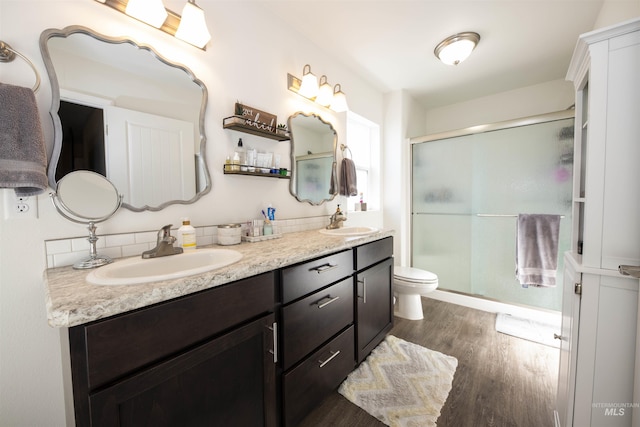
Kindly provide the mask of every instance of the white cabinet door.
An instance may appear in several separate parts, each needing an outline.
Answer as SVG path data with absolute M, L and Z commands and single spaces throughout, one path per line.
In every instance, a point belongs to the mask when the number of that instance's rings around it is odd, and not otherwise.
M 576 361 L 578 353 L 578 326 L 580 322 L 580 294 L 575 292 L 575 285 L 581 282 L 580 274 L 575 269 L 570 259 L 571 254 L 565 254 L 564 269 L 564 281 L 561 338 L 559 370 L 556 409 L 556 427 L 568 427 L 573 425 L 573 419 L 576 371 Z
M 188 200 L 194 197 L 196 184 L 194 128 L 193 123 L 116 107 L 107 107 L 106 112 L 106 120 L 108 132 L 105 144 L 107 176 L 124 196 L 124 202 L 137 207 L 148 206 L 157 206 L 169 200 Z
M 607 113 L 605 171 L 602 242 L 602 268 L 616 270 L 620 264 L 640 265 L 640 92 L 640 30 L 609 40 L 608 71 L 607 88 L 608 92 Z

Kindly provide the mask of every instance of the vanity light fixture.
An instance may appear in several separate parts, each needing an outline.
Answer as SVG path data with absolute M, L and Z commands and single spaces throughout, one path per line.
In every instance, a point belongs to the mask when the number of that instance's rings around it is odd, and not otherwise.
M 334 92 L 332 87 L 328 84 L 326 75 L 322 75 L 320 79 L 320 84 L 317 97 L 315 98 L 315 102 L 325 107 L 329 107 L 332 103 Z
M 126 14 L 156 28 L 160 28 L 165 21 L 168 15 L 163 3 L 162 0 L 129 0 L 126 6 L 125 11 Z
M 336 112 L 342 112 L 348 110 L 345 94 L 341 90 L 340 83 L 333 88 L 329 85 L 326 75 L 322 75 L 319 84 L 316 76 L 311 73 L 311 69 L 308 64 L 303 67 L 303 78 L 300 79 L 288 73 L 287 76 L 287 86 L 289 90 L 310 100 L 324 107 L 329 108 Z
M 310 99 L 314 98 L 318 95 L 319 89 L 318 79 L 311 71 L 310 65 L 306 64 L 303 69 L 303 75 L 300 87 L 298 93 L 303 96 Z
M 336 83 L 334 90 L 333 98 L 331 104 L 331 109 L 337 112 L 343 112 L 348 110 L 348 104 L 347 106 L 346 96 L 341 90 L 341 85 Z
M 462 32 L 448 37 L 437 45 L 434 51 L 435 56 L 439 58 L 444 63 L 450 65 L 456 65 L 468 58 L 471 53 L 480 41 L 480 34 L 473 32 Z
M 201 8 L 196 5 L 195 0 L 188 0 L 183 10 L 180 24 L 175 35 L 178 38 L 197 47 L 202 48 L 210 41 L 211 37 L 206 24 L 204 12 Z
M 164 7 L 162 0 L 94 0 L 147 24 L 155 27 L 166 33 L 204 50 L 211 37 L 205 21 L 204 11 L 195 4 L 195 0 L 188 0 L 183 10 L 182 16 Z

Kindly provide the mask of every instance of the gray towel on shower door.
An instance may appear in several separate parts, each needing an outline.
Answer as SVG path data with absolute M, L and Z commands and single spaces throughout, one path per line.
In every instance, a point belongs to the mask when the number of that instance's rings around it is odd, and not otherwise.
M 533 286 L 540 287 L 552 287 L 556 284 L 560 215 L 528 214 L 519 214 L 518 218 L 516 242 L 516 277 L 523 287 Z
M 35 96 L 33 90 L 29 88 L 4 84 L 0 83 L 0 188 L 13 188 L 17 196 L 22 197 L 36 195 L 43 192 L 48 186 L 46 170 L 47 162 L 46 150 L 38 111 Z

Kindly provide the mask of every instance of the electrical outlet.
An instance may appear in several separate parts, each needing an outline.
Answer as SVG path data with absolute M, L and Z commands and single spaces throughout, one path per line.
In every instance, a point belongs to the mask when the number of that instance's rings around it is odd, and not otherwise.
M 15 191 L 11 189 L 4 189 L 4 203 L 5 219 L 34 218 L 38 218 L 38 211 L 37 198 L 36 196 L 24 197 L 20 197 L 16 196 Z

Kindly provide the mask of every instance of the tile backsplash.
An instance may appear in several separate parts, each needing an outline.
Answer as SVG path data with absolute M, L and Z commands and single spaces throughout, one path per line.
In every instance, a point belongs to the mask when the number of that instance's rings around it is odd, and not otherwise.
M 113 258 L 118 258 L 139 255 L 144 251 L 154 248 L 157 240 L 157 230 L 129 233 L 98 235 L 99 239 L 96 244 L 98 253 Z M 73 238 L 45 240 L 45 249 L 48 268 L 68 266 L 89 256 L 89 243 L 86 236 Z M 329 223 L 326 216 L 320 217 L 280 220 L 272 221 L 274 234 L 282 234 L 323 228 Z M 207 246 L 217 243 L 217 224 L 208 226 L 195 226 L 198 246 Z M 177 228 L 172 229 L 172 234 L 176 236 Z M 247 225 L 243 224 L 243 234 Z

